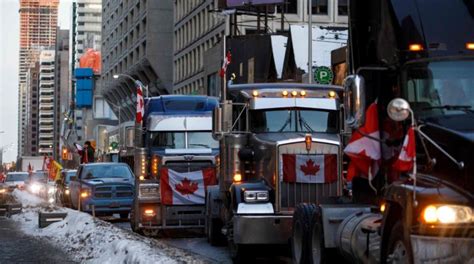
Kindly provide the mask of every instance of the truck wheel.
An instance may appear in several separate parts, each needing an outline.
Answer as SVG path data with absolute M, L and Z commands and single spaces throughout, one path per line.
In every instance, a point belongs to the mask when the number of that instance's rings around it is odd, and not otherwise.
M 326 247 L 325 249 L 324 236 L 321 210 L 317 207 L 316 207 L 312 217 L 310 235 L 309 243 L 309 247 L 311 252 L 311 258 L 308 263 L 315 264 L 327 263 L 328 257 L 327 258 L 328 253 Z
M 315 204 L 299 204 L 294 212 L 293 217 L 293 232 L 291 240 L 291 244 L 292 254 L 293 263 L 308 263 L 311 258 L 311 249 L 309 244 L 311 227 L 311 221 L 315 208 Z
M 404 227 L 400 219 L 394 226 L 391 231 L 389 240 L 388 245 L 388 256 L 386 262 L 394 264 L 401 263 L 413 263 L 413 258 L 410 244 L 408 238 L 405 237 Z
M 207 232 L 208 242 L 213 246 L 221 246 L 223 245 L 225 241 L 225 237 L 222 233 L 221 230 L 223 226 L 222 221 L 218 219 L 209 218 L 207 222 L 208 227 L 207 228 Z

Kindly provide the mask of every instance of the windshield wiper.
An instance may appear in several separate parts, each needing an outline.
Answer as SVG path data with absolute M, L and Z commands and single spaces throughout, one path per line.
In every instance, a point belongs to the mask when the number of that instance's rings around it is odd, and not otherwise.
M 421 110 L 441 109 L 452 110 L 463 110 L 467 112 L 472 112 L 472 106 L 468 105 L 441 105 L 439 106 L 431 106 L 425 107 Z
M 281 128 L 281 129 L 278 130 L 278 132 L 282 132 L 288 125 L 289 124 L 291 123 L 291 114 L 292 114 L 290 110 L 288 113 L 288 117 L 284 124 Z
M 201 146 L 206 148 L 210 148 L 210 146 L 205 144 L 191 143 L 188 145 L 192 146 L 190 145 L 195 146 Z
M 305 120 L 301 115 L 301 114 L 300 112 L 299 117 L 300 127 L 301 125 L 305 128 L 310 132 L 314 133 L 315 132 L 311 127 Z

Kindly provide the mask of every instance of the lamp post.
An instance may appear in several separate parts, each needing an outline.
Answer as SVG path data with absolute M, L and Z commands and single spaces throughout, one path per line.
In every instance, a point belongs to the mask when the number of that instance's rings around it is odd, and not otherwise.
M 131 76 L 130 75 L 121 73 L 122 74 L 117 74 L 113 75 L 114 80 L 115 79 L 119 79 L 120 77 L 124 77 L 129 79 L 133 81 L 136 85 L 138 85 L 142 87 L 146 90 L 146 95 L 145 97 L 147 98 L 149 94 L 148 87 L 149 86 L 145 86 L 138 80 L 137 80 Z

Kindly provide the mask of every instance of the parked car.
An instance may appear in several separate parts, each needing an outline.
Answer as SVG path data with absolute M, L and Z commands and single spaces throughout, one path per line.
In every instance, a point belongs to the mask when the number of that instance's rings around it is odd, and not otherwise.
M 6 174 L 5 183 L 7 187 L 8 185 L 8 190 L 11 191 L 12 191 L 16 188 L 20 189 L 24 189 L 25 183 L 28 177 L 28 173 L 26 172 L 10 172 Z
M 26 190 L 34 194 L 45 198 L 48 191 L 48 173 L 45 171 L 33 171 L 29 176 L 25 182 L 25 186 Z
M 79 165 L 77 176 L 72 176 L 69 185 L 70 188 L 71 202 L 73 208 L 90 213 L 94 210 L 97 215 L 111 215 L 116 213 L 120 214 L 120 218 L 127 218 L 132 205 L 134 190 L 134 176 L 129 166 L 124 163 L 91 163 Z
M 66 169 L 61 171 L 61 181 L 57 182 L 56 183 L 56 202 L 64 206 L 70 206 L 71 204 L 70 188 L 69 186 L 71 177 L 76 176 L 77 172 L 77 170 L 72 170 Z

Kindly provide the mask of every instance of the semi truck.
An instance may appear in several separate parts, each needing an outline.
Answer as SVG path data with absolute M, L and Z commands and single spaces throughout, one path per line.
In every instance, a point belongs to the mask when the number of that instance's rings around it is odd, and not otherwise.
M 160 231 L 170 229 L 203 229 L 205 225 L 205 189 L 217 184 L 216 171 L 215 167 L 218 159 L 219 145 L 212 137 L 212 110 L 219 105 L 216 97 L 183 95 L 167 95 L 158 97 L 146 98 L 145 103 L 145 111 L 143 125 L 139 127 L 140 143 L 143 147 L 136 149 L 135 160 L 136 190 L 131 215 L 131 224 L 132 230 L 150 236 L 157 236 Z
M 472 1 L 420 0 L 374 0 L 362 1 L 350 0 L 349 5 L 349 37 L 347 61 L 350 73 L 345 82 L 345 119 L 355 132 L 370 140 L 375 140 L 380 146 L 380 168 L 373 181 L 353 181 L 352 191 L 354 195 L 352 204 L 333 202 L 316 204 L 304 203 L 298 205 L 294 215 L 292 242 L 293 259 L 295 263 L 329 263 L 331 254 L 338 254 L 355 263 L 468 263 L 474 262 L 474 184 L 473 177 L 474 89 L 474 5 Z M 413 165 L 408 171 L 400 173 L 393 165 L 393 154 L 407 151 L 407 145 L 403 144 L 403 139 L 411 128 L 414 132 L 416 151 L 412 154 Z M 366 107 L 375 102 L 379 114 L 377 130 L 382 134 L 379 141 L 359 131 L 364 124 Z M 369 187 L 371 182 L 376 191 Z
M 293 210 L 299 203 L 321 203 L 328 196 L 341 196 L 343 192 L 341 134 L 344 127 L 343 120 L 342 96 L 343 90 L 341 86 L 294 83 L 256 83 L 254 84 L 228 84 L 228 99 L 224 99 L 213 115 L 213 135 L 219 142 L 220 147 L 219 164 L 219 185 L 208 188 L 206 205 L 207 215 L 206 227 L 208 240 L 214 245 L 227 242 L 233 259 L 238 262 L 244 259 L 250 247 L 262 245 L 286 245 L 291 237 Z

